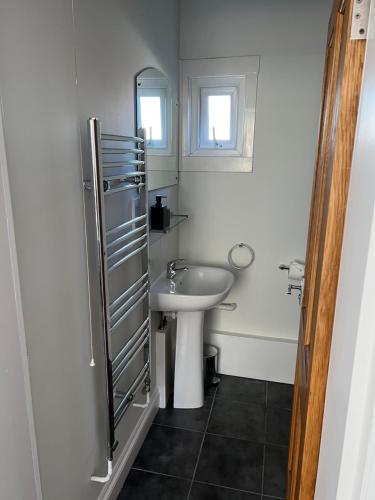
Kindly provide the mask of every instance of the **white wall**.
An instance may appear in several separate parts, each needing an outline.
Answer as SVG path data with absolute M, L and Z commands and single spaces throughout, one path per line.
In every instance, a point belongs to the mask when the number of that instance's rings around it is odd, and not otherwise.
M 134 130 L 134 75 L 146 66 L 156 66 L 177 83 L 178 7 L 174 0 L 159 0 L 157 10 L 152 0 L 110 0 L 105 2 L 82 0 L 74 4 L 74 27 L 71 2 L 60 0 L 4 0 L 1 5 L 0 26 L 0 87 L 4 105 L 5 129 L 23 305 L 43 495 L 46 500 L 91 500 L 98 497 L 101 486 L 90 482 L 91 473 L 105 473 L 105 437 L 103 425 L 104 400 L 95 380 L 96 370 L 90 368 L 90 332 L 81 173 L 81 130 L 83 160 L 86 154 L 86 119 L 94 114 L 101 119 L 106 129 L 131 134 Z M 119 431 L 121 439 L 117 457 L 142 410 L 133 409 Z
M 374 498 L 375 411 L 375 311 L 374 307 L 375 289 L 375 172 L 374 168 L 375 156 L 375 10 L 372 5 L 361 99 L 354 152 L 337 298 L 325 409 L 315 500 L 369 500 Z
M 37 456 L 35 430 L 33 416 L 30 385 L 22 307 L 20 295 L 18 270 L 8 176 L 2 121 L 0 114 L 0 276 L 0 374 L 0 440 L 1 444 L 0 465 L 0 496 L 3 500 L 14 498 L 21 500 L 41 500 L 41 490 Z
M 286 296 L 287 280 L 286 274 L 278 270 L 278 265 L 294 258 L 304 258 L 319 118 L 324 51 L 331 1 L 285 0 L 255 1 L 239 0 L 190 0 L 181 3 L 181 36 L 180 55 L 181 59 L 256 55 L 260 55 L 260 66 L 256 114 L 253 173 L 212 173 L 180 172 L 180 208 L 191 215 L 191 221 L 181 229 L 180 254 L 193 261 L 226 265 L 228 249 L 236 243 L 243 241 L 254 247 L 256 255 L 252 268 L 237 274 L 237 282 L 227 300 L 238 302 L 238 308 L 235 312 L 215 311 L 207 323 L 207 328 L 220 331 L 279 338 L 297 339 L 299 310 L 296 296 Z

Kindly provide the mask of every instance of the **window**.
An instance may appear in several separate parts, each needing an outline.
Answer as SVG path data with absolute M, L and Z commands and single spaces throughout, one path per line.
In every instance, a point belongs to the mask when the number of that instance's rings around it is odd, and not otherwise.
M 166 118 L 167 114 L 166 105 L 166 93 L 165 89 L 154 89 L 142 89 L 138 91 L 138 97 L 139 101 L 138 108 L 139 112 L 138 123 L 140 123 L 141 128 L 145 128 L 146 134 L 147 148 L 167 148 L 167 127 Z
M 253 142 L 255 121 L 256 95 L 259 61 L 259 56 L 192 60 L 182 61 L 182 99 L 183 103 L 182 138 L 182 156 L 181 169 L 193 171 L 252 171 Z M 206 160 L 199 160 L 202 156 Z
M 223 94 L 221 95 L 208 95 L 207 99 L 208 129 L 208 139 L 215 142 L 215 146 L 223 147 L 223 142 L 227 142 L 230 141 L 232 136 L 231 131 L 231 112 L 232 104 L 231 96 L 227 94 Z M 216 143 L 220 140 L 221 144 Z
M 200 149 L 232 149 L 236 147 L 237 131 L 237 92 L 235 88 L 201 88 L 199 128 L 200 137 L 199 144 Z

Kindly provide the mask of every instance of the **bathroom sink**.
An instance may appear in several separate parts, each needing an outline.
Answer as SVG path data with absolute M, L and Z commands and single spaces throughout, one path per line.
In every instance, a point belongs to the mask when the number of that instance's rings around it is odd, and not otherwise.
M 167 278 L 165 273 L 152 285 L 150 292 L 150 299 L 151 309 L 155 311 L 175 312 L 186 311 L 202 311 L 210 309 L 224 300 L 231 289 L 234 282 L 234 275 L 229 271 L 221 268 L 201 266 L 193 266 L 183 270 L 178 271 L 177 276 L 172 280 Z
M 198 408 L 203 406 L 204 402 L 203 346 L 203 331 L 205 311 L 221 303 L 228 295 L 234 283 L 234 275 L 229 271 L 221 268 L 201 266 L 193 266 L 177 270 L 175 266 L 171 269 L 176 275 L 171 279 L 167 277 L 168 272 L 161 276 L 152 286 L 150 292 L 150 301 L 151 309 L 155 311 L 177 312 L 176 348 L 174 379 L 174 408 Z

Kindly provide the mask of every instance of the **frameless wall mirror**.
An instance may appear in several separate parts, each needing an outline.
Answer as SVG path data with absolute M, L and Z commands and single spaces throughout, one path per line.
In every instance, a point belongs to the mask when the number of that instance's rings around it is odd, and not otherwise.
M 136 105 L 137 127 L 145 129 L 146 138 L 147 165 L 149 170 L 148 183 L 151 190 L 173 185 L 178 182 L 177 145 L 178 114 L 176 93 L 171 83 L 165 75 L 155 68 L 147 68 L 136 76 Z

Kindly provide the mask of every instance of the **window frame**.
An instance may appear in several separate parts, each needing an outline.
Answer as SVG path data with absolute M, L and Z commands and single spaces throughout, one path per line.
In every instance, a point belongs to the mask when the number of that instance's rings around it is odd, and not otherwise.
M 187 60 L 183 60 L 181 66 L 181 80 L 182 111 L 180 136 L 181 140 L 181 158 L 180 169 L 184 171 L 199 171 L 248 172 L 252 170 L 254 132 L 257 84 L 259 68 L 259 56 L 246 56 L 244 57 Z M 231 144 L 226 144 L 227 147 L 214 147 L 202 139 L 202 126 L 207 128 L 208 114 L 202 102 L 202 96 L 220 89 L 230 91 L 236 94 L 236 103 L 232 110 L 233 119 L 230 127 L 235 129 L 235 137 L 231 138 Z M 202 117 L 202 112 L 207 115 Z

